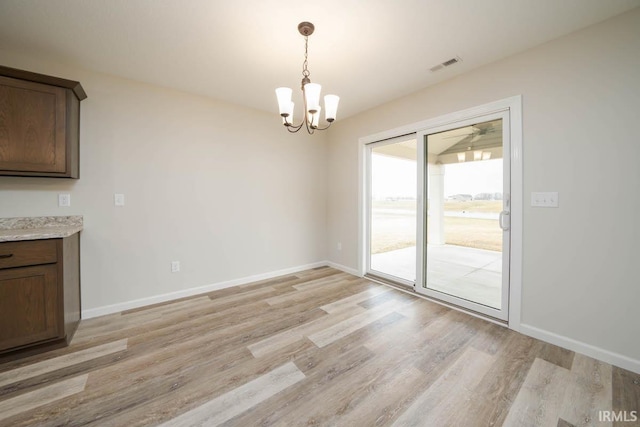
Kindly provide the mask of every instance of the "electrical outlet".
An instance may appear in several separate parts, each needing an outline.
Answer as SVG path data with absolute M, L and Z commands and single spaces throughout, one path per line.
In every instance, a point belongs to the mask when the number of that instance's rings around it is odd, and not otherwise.
M 180 270 L 180 262 L 178 261 L 172 261 L 171 264 L 171 272 L 174 273 L 179 272 Z
M 337 250 L 340 251 L 342 250 L 342 244 L 343 243 L 339 242 L 337 244 Z
M 59 207 L 69 207 L 71 204 L 71 198 L 70 194 L 66 193 L 67 194 L 58 194 L 58 199 Z
M 124 206 L 125 204 L 125 199 L 124 194 L 120 194 L 116 193 L 115 195 L 114 193 L 114 205 L 117 206 Z
M 531 192 L 531 207 L 559 207 L 558 200 L 558 192 Z

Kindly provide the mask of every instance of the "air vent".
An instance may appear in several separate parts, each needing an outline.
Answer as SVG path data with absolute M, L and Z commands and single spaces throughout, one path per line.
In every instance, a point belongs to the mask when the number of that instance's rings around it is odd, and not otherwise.
M 431 72 L 435 72 L 447 67 L 451 66 L 457 63 L 462 61 L 460 57 L 455 57 L 435 66 L 430 69 Z
M 458 62 L 459 62 L 458 58 L 452 58 L 452 59 L 445 61 L 442 65 L 446 66 L 444 67 L 452 65 Z

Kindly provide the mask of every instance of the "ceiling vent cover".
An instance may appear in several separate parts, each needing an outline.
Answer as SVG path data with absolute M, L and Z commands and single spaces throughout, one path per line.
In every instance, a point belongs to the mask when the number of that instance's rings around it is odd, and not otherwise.
M 447 67 L 451 66 L 462 61 L 460 57 L 454 57 L 439 64 L 431 68 L 430 69 L 431 72 L 435 72 Z

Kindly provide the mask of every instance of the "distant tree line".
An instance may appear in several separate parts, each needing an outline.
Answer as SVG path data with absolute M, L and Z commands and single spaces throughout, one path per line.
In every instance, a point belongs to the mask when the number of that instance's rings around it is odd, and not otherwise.
M 495 193 L 479 193 L 475 195 L 467 194 L 459 194 L 453 195 L 448 197 L 448 200 L 459 201 L 485 200 L 502 200 L 503 196 L 501 192 L 497 192 Z

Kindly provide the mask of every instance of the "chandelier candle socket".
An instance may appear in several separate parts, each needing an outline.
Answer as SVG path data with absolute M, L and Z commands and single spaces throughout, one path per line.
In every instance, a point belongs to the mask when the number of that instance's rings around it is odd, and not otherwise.
M 320 104 L 321 85 L 316 83 L 312 83 L 309 77 L 310 73 L 308 70 L 308 37 L 314 32 L 315 26 L 308 22 L 303 22 L 298 25 L 298 30 L 305 39 L 305 53 L 303 65 L 301 87 L 303 93 L 304 111 L 302 120 L 299 125 L 294 124 L 294 102 L 292 102 L 292 88 L 282 87 L 276 89 L 276 93 L 279 109 L 279 113 L 282 118 L 283 124 L 289 132 L 294 133 L 305 127 L 308 133 L 312 134 L 317 130 L 325 130 L 334 122 L 336 118 L 339 99 L 338 95 L 325 95 L 324 102 L 325 119 L 328 124 L 324 127 L 319 127 L 320 119 L 322 108 Z

